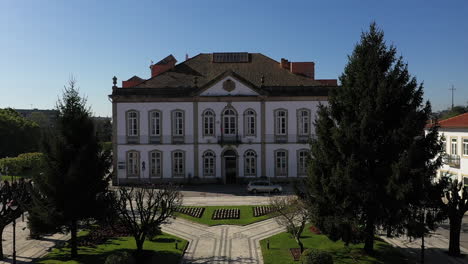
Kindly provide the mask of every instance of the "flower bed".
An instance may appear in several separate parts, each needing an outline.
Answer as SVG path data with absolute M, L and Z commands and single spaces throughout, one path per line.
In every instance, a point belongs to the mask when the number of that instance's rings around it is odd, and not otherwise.
M 318 235 L 322 234 L 320 230 L 316 227 L 314 226 L 310 226 L 309 228 L 310 232 L 311 232 Z
M 274 211 L 273 207 L 269 206 L 255 206 L 257 207 L 253 207 L 253 213 L 254 217 L 259 217 L 265 215 L 266 215 Z
M 115 225 L 114 227 L 108 226 L 103 226 L 95 227 L 91 230 L 90 230 L 88 235 L 82 237 L 78 237 L 77 242 L 78 246 L 94 246 L 105 243 L 108 239 L 118 237 L 124 237 L 131 236 L 131 232 L 123 225 Z
M 191 216 L 197 218 L 201 218 L 205 210 L 205 208 L 203 207 L 181 207 L 177 209 L 177 212 Z
M 292 256 L 294 260 L 295 261 L 299 261 L 301 256 L 301 252 L 299 248 L 291 248 L 289 249 Z
M 236 209 L 238 208 L 234 209 L 219 209 L 215 210 L 212 216 L 213 221 L 214 220 L 233 219 L 239 219 L 240 217 L 240 209 Z

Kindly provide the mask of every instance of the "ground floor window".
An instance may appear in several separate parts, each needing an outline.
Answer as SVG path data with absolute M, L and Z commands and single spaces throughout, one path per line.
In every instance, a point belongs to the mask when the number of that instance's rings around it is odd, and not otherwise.
M 185 175 L 185 153 L 182 151 L 174 151 L 172 154 L 172 171 L 173 177 L 184 177 Z
M 206 151 L 203 155 L 203 175 L 206 176 L 215 176 L 215 154 L 211 151 Z
M 159 151 L 153 151 L 151 152 L 150 153 L 150 176 L 153 177 L 162 177 L 162 153 Z
M 127 152 L 127 176 L 130 177 L 135 177 L 139 176 L 139 152 L 135 151 L 131 151 Z
M 247 150 L 245 153 L 244 158 L 245 158 L 244 163 L 245 161 L 245 176 L 256 176 L 256 153 L 252 150 Z
M 288 172 L 288 158 L 287 151 L 285 150 L 277 150 L 275 153 L 275 176 L 287 176 Z
M 309 156 L 308 150 L 304 150 L 306 149 L 302 150 L 299 150 L 298 152 L 297 163 L 298 161 L 297 168 L 297 172 L 298 176 L 306 176 L 307 174 L 307 168 L 308 154 Z

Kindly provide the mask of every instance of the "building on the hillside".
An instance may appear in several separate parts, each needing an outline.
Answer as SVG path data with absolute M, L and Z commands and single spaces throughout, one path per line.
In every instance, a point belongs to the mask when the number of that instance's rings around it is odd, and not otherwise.
M 319 104 L 326 102 L 329 91 L 337 87 L 337 80 L 316 80 L 314 62 L 290 62 L 282 58 L 280 63 L 260 53 L 214 53 L 198 55 L 178 64 L 172 55 L 151 66 L 151 78 L 145 80 L 136 76 L 122 82 L 122 87 L 117 87 L 115 78 L 111 97 L 113 109 L 113 142 L 115 183 L 173 181 L 180 182 L 189 181 L 234 183 L 262 176 L 278 181 L 297 179 L 306 175 L 306 162 L 309 148 L 308 141 L 314 134 L 313 123 Z
M 54 126 L 56 122 L 58 114 L 58 110 L 48 109 L 39 109 L 35 108 L 33 109 L 13 109 L 17 112 L 22 116 L 28 119 L 36 122 L 40 125 L 46 127 L 50 126 Z
M 443 143 L 443 166 L 439 169 L 438 174 L 439 177 L 445 175 L 450 176 L 463 182 L 468 185 L 468 112 L 454 117 L 439 121 L 440 128 L 439 129 L 439 134 Z M 426 127 L 428 128 L 433 124 L 430 124 Z

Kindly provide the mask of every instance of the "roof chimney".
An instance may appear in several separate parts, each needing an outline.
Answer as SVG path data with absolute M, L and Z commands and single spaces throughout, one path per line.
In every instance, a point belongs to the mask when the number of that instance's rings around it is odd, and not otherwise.
M 177 61 L 173 56 L 172 54 L 155 64 L 150 65 L 151 73 L 151 77 L 154 77 L 159 75 L 167 71 L 168 70 L 172 69 L 175 65 Z
M 295 74 L 302 75 L 309 78 L 314 79 L 315 66 L 314 62 L 290 62 L 290 71 Z
M 289 70 L 290 68 L 290 63 L 287 59 L 281 58 L 281 61 L 280 66 L 285 69 Z

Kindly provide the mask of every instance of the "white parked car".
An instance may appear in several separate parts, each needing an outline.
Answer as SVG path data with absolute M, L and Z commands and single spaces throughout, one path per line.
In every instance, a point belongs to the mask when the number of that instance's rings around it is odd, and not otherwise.
M 252 193 L 267 192 L 278 193 L 282 192 L 282 188 L 280 185 L 276 184 L 266 181 L 252 181 L 251 183 L 250 181 L 247 187 L 247 191 Z

